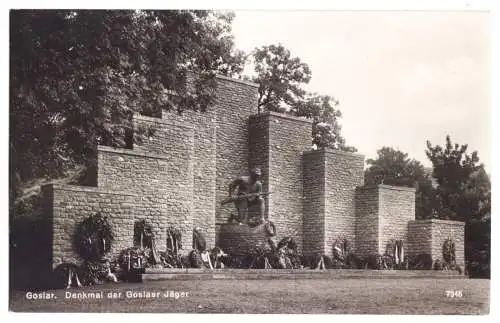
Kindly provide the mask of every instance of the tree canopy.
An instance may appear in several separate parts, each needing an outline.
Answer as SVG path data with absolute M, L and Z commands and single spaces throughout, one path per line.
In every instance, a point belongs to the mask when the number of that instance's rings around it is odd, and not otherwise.
M 439 206 L 436 210 L 441 216 L 456 220 L 465 221 L 472 219 L 479 219 L 490 213 L 491 203 L 491 185 L 490 180 L 484 168 L 484 165 L 479 163 L 478 153 L 475 151 L 470 154 L 467 153 L 468 146 L 452 142 L 448 135 L 444 147 L 438 145 L 434 146 L 427 140 L 427 147 L 426 154 L 433 165 L 433 176 L 437 181 L 438 185 L 437 192 L 437 197 L 439 202 Z
M 10 14 L 10 164 L 11 192 L 14 196 L 19 184 L 38 177 L 56 177 L 75 165 L 88 163 L 95 152 L 96 145 L 125 146 L 128 133 L 132 130 L 131 115 L 138 112 L 153 115 L 160 109 L 187 109 L 204 110 L 213 102 L 215 83 L 213 76 L 217 73 L 233 77 L 242 71 L 245 54 L 235 49 L 230 29 L 234 14 L 207 11 L 107 10 L 12 10 Z M 188 70 L 201 75 L 190 92 L 185 85 L 185 75 Z M 167 93 L 182 93 L 171 97 Z

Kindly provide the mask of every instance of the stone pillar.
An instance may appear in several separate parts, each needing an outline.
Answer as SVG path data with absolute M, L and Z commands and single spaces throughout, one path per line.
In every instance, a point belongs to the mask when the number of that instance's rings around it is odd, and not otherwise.
M 236 212 L 231 202 L 221 207 L 220 202 L 228 196 L 228 186 L 230 182 L 238 177 L 246 174 L 248 170 L 248 118 L 257 111 L 258 93 L 258 84 L 230 78 L 217 76 L 217 84 L 216 101 L 213 107 L 208 108 L 216 112 L 216 216 L 216 223 L 226 223 L 230 214 Z
M 363 255 L 379 254 L 379 199 L 378 188 L 375 186 L 364 186 L 356 188 L 356 216 L 355 227 L 356 253 Z
M 324 254 L 331 255 L 333 242 L 339 238 L 347 238 L 353 248 L 355 244 L 355 189 L 364 182 L 363 166 L 364 162 L 364 156 L 331 149 L 323 149 L 315 151 L 305 152 L 303 157 L 304 165 L 304 239 L 307 246 L 304 250 L 304 254 L 314 254 L 319 252 Z
M 249 117 L 249 168 L 260 167 L 263 174 L 264 190 L 273 192 L 266 200 L 266 217 L 275 223 L 277 231 L 277 240 L 287 236 L 294 237 L 301 251 L 303 230 L 302 225 L 303 172 L 302 159 L 301 155 L 303 151 L 310 150 L 311 146 L 312 121 L 273 112 L 267 112 Z
M 408 243 L 408 222 L 415 219 L 415 188 L 400 187 L 384 185 L 358 187 L 356 201 L 356 252 L 361 255 L 385 254 L 387 245 L 390 240 L 403 240 L 405 245 Z
M 324 151 L 311 151 L 303 153 L 303 187 L 304 191 L 303 210 L 303 251 L 304 255 L 314 255 L 324 253 L 325 245 L 325 215 L 325 155 Z
M 415 256 L 422 253 L 430 254 L 434 263 L 437 260 L 443 260 L 443 244 L 447 239 L 451 239 L 455 245 L 455 250 L 456 264 L 460 266 L 462 270 L 465 268 L 464 245 L 464 222 L 447 220 L 433 219 L 426 220 L 418 220 L 409 222 L 408 226 L 410 231 L 408 254 L 411 256 Z
M 386 252 L 387 243 L 391 240 L 403 240 L 406 246 L 408 242 L 408 222 L 415 220 L 415 188 L 390 186 L 386 185 L 378 185 L 379 195 L 379 249 L 381 254 Z

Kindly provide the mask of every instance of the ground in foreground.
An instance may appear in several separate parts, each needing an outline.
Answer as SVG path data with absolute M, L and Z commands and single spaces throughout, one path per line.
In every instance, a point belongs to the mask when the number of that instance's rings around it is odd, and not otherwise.
M 448 279 L 423 278 L 419 279 L 389 279 L 287 280 L 215 280 L 193 281 L 164 281 L 158 282 L 109 284 L 78 289 L 45 291 L 49 293 L 54 293 L 57 299 L 27 300 L 27 291 L 11 291 L 10 296 L 10 307 L 11 311 L 32 312 L 149 312 L 172 313 L 321 313 L 344 314 L 487 314 L 489 310 L 489 299 L 490 281 L 477 279 Z M 102 291 L 103 299 L 66 299 L 66 291 L 73 293 Z M 137 296 L 144 291 L 154 292 L 159 298 L 128 298 L 133 292 Z M 174 298 L 170 291 L 188 293 L 188 296 Z M 110 292 L 114 292 L 116 297 L 121 291 L 121 298 L 108 298 Z M 453 298 L 448 291 L 453 291 Z

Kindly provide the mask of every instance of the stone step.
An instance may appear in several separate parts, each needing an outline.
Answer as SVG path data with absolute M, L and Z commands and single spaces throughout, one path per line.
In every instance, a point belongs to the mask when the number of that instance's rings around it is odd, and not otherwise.
M 249 280 L 256 279 L 361 279 L 385 279 L 408 278 L 465 278 L 465 276 L 451 271 L 444 271 L 422 270 L 416 271 L 394 270 L 373 270 L 341 269 L 320 270 L 302 269 L 291 270 L 269 269 L 199 269 L 191 268 L 183 269 L 146 269 L 146 272 L 142 276 L 143 281 L 174 280 L 196 280 L 229 279 L 245 279 Z

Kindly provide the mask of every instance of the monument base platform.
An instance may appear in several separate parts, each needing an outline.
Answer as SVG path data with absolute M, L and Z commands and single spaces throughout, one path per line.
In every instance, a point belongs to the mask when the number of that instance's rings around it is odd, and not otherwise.
M 199 280 L 236 279 L 240 280 L 267 279 L 388 279 L 441 278 L 467 278 L 465 276 L 453 271 L 413 270 L 374 270 L 340 269 L 319 270 L 303 269 L 234 269 L 230 268 L 224 269 L 205 269 L 188 268 L 184 269 L 146 269 L 146 272 L 142 276 L 143 281 L 180 280 Z

